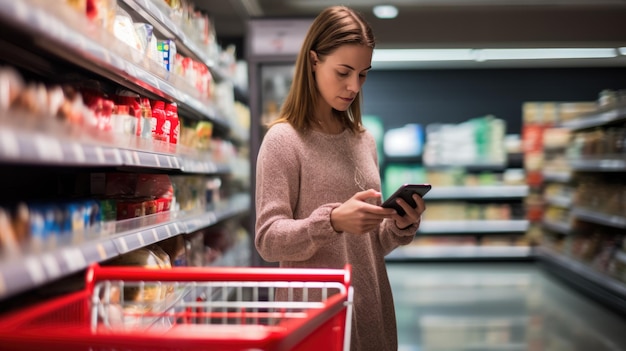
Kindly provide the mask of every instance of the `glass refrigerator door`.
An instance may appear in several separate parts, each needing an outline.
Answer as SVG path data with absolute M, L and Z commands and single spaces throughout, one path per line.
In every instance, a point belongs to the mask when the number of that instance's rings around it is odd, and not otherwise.
M 261 95 L 261 125 L 265 126 L 275 120 L 278 116 L 281 107 L 289 91 L 292 82 L 294 65 L 292 64 L 266 64 L 261 66 L 261 87 L 260 91 Z

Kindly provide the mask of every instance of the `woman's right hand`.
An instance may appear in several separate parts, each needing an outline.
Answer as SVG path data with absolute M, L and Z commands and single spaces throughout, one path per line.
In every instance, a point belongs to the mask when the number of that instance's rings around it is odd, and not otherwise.
M 364 234 L 376 229 L 385 218 L 390 218 L 397 212 L 393 209 L 385 208 L 377 205 L 381 197 L 381 193 L 373 189 L 363 191 L 359 192 L 331 212 L 331 224 L 336 232 L 346 232 L 356 234 Z M 367 201 L 373 199 L 375 201 Z

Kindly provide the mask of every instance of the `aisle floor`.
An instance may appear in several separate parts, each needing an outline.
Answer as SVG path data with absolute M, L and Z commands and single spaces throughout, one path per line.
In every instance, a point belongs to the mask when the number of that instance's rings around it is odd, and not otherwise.
M 486 350 L 565 351 L 581 351 L 626 350 L 626 319 L 612 312 L 604 306 L 575 291 L 531 262 L 513 263 L 404 263 L 388 262 L 388 272 L 394 295 L 398 325 L 399 351 L 473 351 Z

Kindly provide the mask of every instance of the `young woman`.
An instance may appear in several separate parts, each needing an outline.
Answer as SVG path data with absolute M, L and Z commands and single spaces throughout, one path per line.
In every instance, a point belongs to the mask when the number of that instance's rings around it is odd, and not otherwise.
M 425 207 L 423 200 L 417 195 L 413 196 L 417 205 L 414 209 L 402 200 L 398 202 L 407 213 L 402 217 L 394 210 L 381 207 L 380 179 L 375 141 L 372 135 L 363 128 L 361 118 L 361 89 L 370 68 L 375 43 L 371 28 L 357 12 L 344 6 L 333 6 L 322 11 L 311 25 L 298 56 L 291 89 L 282 107 L 279 119 L 272 123 L 259 149 L 256 178 L 256 247 L 262 258 L 271 262 L 280 262 L 281 267 L 306 268 L 343 268 L 347 262 L 352 265 L 352 282 L 355 294 L 351 344 L 352 350 L 370 350 L 381 351 L 397 349 L 397 330 L 391 288 L 388 280 L 384 257 L 398 246 L 410 243 L 413 239 Z

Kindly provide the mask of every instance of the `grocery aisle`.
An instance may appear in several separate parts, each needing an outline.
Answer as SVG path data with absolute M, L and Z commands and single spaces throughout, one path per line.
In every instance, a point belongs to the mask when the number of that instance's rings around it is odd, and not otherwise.
M 515 263 L 407 263 L 388 262 L 389 276 L 395 299 L 398 323 L 400 351 L 522 350 L 535 351 L 579 351 L 626 350 L 626 320 L 563 284 L 531 262 Z

